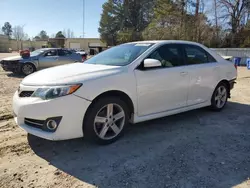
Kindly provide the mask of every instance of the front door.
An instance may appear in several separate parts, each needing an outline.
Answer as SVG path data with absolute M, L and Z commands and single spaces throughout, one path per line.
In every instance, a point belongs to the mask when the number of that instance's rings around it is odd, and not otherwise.
M 145 68 L 137 69 L 136 68 L 135 73 L 137 84 L 138 108 L 138 115 L 141 116 L 172 110 L 176 109 L 180 109 L 186 106 L 189 77 L 189 73 L 185 70 L 185 66 L 182 52 L 180 45 L 176 44 L 167 44 L 160 47 L 150 54 L 147 58 L 156 59 L 162 63 L 162 67 L 143 69 Z
M 58 57 L 57 50 L 55 49 L 51 49 L 53 50 L 49 50 L 44 53 L 44 54 L 39 57 L 39 68 L 46 68 L 56 66 L 58 65 Z

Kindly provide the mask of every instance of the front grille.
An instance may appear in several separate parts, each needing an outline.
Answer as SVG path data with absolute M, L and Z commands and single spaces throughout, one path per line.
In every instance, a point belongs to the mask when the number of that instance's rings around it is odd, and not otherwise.
M 21 63 L 20 65 L 19 61 L 9 61 L 3 60 L 2 62 L 1 60 L 1 65 L 4 70 L 6 71 L 10 71 L 18 73 L 20 70 Z
M 5 66 L 13 68 L 14 67 L 18 67 L 19 66 L 19 62 L 18 64 L 19 61 L 8 61 L 2 60 L 1 62 L 2 66 Z
M 30 97 L 33 93 L 35 91 L 22 91 L 19 95 L 19 97 Z
M 25 118 L 24 121 L 25 124 L 29 126 L 41 129 L 43 129 L 43 126 L 45 122 L 45 120 L 39 120 L 27 118 Z

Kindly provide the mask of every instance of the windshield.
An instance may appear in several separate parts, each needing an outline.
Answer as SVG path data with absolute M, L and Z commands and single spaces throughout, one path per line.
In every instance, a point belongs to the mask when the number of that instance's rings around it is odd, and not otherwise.
M 116 66 L 124 66 L 129 64 L 138 57 L 150 47 L 154 44 L 152 43 L 134 43 L 130 44 L 125 44 L 114 47 L 111 48 L 91 58 L 84 63 L 93 64 L 109 65 Z
M 43 49 L 39 49 L 37 50 L 36 50 L 32 52 L 31 51 L 31 56 L 36 56 L 44 52 L 44 50 Z

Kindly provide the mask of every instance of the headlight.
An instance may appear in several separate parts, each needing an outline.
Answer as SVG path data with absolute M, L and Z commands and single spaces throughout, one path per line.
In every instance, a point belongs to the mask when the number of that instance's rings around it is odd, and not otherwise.
M 39 88 L 33 93 L 31 97 L 38 97 L 44 100 L 51 99 L 67 95 L 74 93 L 76 90 L 80 88 L 82 84 L 77 84 L 75 85 L 61 86 L 47 87 Z

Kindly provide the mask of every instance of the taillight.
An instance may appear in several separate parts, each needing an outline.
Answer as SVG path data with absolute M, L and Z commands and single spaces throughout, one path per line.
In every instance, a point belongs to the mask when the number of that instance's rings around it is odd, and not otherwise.
M 234 65 L 235 69 L 237 69 L 237 65 L 235 63 Z
M 82 55 L 82 61 L 84 62 L 86 60 L 86 56 L 84 55 Z

